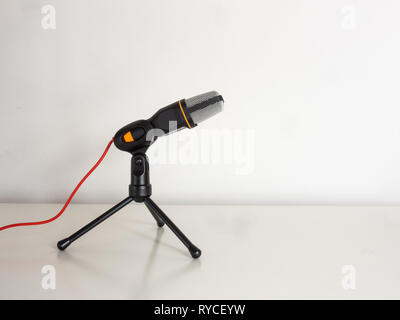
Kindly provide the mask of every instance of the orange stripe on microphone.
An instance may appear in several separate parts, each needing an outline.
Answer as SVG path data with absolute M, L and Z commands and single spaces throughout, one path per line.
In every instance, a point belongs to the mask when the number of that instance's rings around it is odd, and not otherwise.
M 125 142 L 133 142 L 134 140 L 134 139 L 130 131 L 128 131 L 128 132 L 124 134 L 123 139 L 124 137 Z
M 182 113 L 187 124 L 190 129 L 191 129 L 191 127 L 183 110 L 183 108 L 181 104 L 181 101 L 179 101 L 179 105 Z

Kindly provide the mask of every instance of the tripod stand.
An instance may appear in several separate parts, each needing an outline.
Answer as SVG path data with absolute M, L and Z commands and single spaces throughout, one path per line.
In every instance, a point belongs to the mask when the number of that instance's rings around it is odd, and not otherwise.
M 70 244 L 108 218 L 131 202 L 134 201 L 139 203 L 144 202 L 144 203 L 156 221 L 158 227 L 163 227 L 164 223 L 169 227 L 188 249 L 193 258 L 199 258 L 201 254 L 201 250 L 195 246 L 155 203 L 150 197 L 152 193 L 152 189 L 149 176 L 149 165 L 147 156 L 143 153 L 137 153 L 132 155 L 131 164 L 131 183 L 129 187 L 129 196 L 86 225 L 70 236 L 58 242 L 57 246 L 59 250 L 65 250 Z

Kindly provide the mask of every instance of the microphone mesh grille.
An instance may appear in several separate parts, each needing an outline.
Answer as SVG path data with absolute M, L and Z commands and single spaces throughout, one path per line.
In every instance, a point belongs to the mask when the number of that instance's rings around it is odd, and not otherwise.
M 223 101 L 221 96 L 215 91 L 211 91 L 206 93 L 198 95 L 188 99 L 185 99 L 187 109 L 191 117 L 195 124 L 197 124 L 209 118 L 222 111 L 223 105 Z M 218 99 L 219 96 L 222 99 Z

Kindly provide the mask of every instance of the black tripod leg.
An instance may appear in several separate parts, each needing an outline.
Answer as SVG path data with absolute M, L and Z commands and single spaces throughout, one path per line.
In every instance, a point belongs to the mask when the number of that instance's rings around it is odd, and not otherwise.
M 156 212 L 159 218 L 161 218 L 165 223 L 174 233 L 182 242 L 188 249 L 190 253 L 193 258 L 199 258 L 201 255 L 201 250 L 198 248 L 193 244 L 191 242 L 179 229 L 168 217 L 149 197 L 144 199 L 144 202 L 146 206 L 149 210 L 151 212 Z
M 146 206 L 149 210 L 152 216 L 153 216 L 157 223 L 158 227 L 163 227 L 164 225 L 164 224 L 163 220 L 159 217 L 157 212 L 153 210 L 153 208 L 147 205 Z
M 70 236 L 62 240 L 60 240 L 57 244 L 58 249 L 60 250 L 64 250 L 74 241 L 86 233 L 105 220 L 121 209 L 132 201 L 133 201 L 133 197 L 128 197 L 116 205 L 88 224 Z

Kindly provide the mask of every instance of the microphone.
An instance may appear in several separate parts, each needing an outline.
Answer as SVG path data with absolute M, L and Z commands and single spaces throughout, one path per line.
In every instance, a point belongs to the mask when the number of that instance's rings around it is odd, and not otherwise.
M 77 231 L 70 236 L 58 242 L 57 247 L 61 250 L 65 250 L 70 244 L 102 222 L 133 201 L 140 203 L 144 203 L 157 223 L 157 227 L 163 227 L 165 223 L 188 249 L 192 258 L 199 258 L 201 255 L 201 250 L 191 242 L 179 228 L 174 223 L 157 205 L 151 198 L 152 192 L 152 186 L 150 182 L 150 168 L 148 158 L 145 153 L 148 147 L 160 136 L 185 128 L 193 128 L 205 120 L 222 111 L 224 101 L 221 95 L 215 91 L 211 91 L 188 99 L 183 99 L 169 105 L 159 110 L 149 119 L 135 121 L 120 129 L 109 143 L 105 151 L 100 159 L 79 184 L 77 188 L 98 165 L 104 157 L 112 142 L 121 150 L 132 153 L 131 164 L 131 182 L 129 186 L 129 196 Z M 44 222 L 46 223 L 55 219 L 62 213 L 77 189 L 75 189 L 66 204 L 57 216 Z M 5 228 L 12 227 L 7 225 Z
M 205 120 L 222 111 L 224 102 L 223 98 L 217 91 L 211 91 L 206 93 L 195 96 L 188 99 L 183 99 L 173 103 L 157 111 L 153 116 L 146 120 L 139 120 L 131 123 L 118 130 L 114 137 L 114 144 L 118 149 L 132 153 L 140 152 L 144 153 L 151 144 L 160 136 L 179 130 L 186 128 L 192 129 Z

